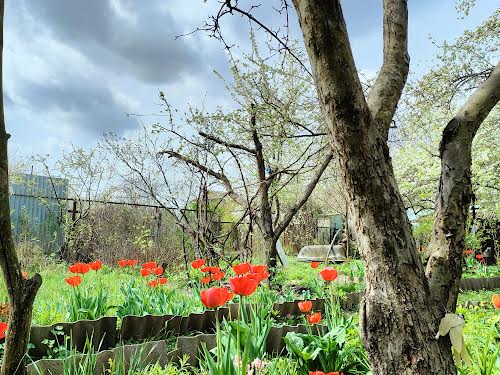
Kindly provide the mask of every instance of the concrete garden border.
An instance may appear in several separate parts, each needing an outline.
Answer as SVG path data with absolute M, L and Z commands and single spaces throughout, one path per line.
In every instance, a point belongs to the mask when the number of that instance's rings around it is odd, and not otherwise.
M 460 289 L 463 290 L 468 291 L 491 290 L 496 289 L 500 289 L 500 276 L 495 277 L 487 278 L 463 278 L 460 282 Z
M 168 351 L 167 340 L 152 341 L 140 344 L 125 345 L 109 350 L 102 351 L 96 354 L 96 362 L 94 375 L 106 375 L 110 367 L 110 360 L 116 361 L 121 355 L 121 360 L 125 367 L 125 371 L 127 372 L 132 359 L 138 355 L 141 355 L 141 365 L 158 364 L 162 367 L 172 362 L 177 362 L 185 355 L 189 356 L 188 364 L 192 366 L 199 366 L 200 349 L 204 343 L 209 350 L 216 346 L 216 334 L 199 334 L 195 336 L 178 336 L 176 343 L 176 349 Z M 72 363 L 77 364 L 86 359 L 88 357 L 83 354 L 77 354 L 65 359 L 42 359 L 27 365 L 28 375 L 64 375 L 64 366 Z M 305 333 L 306 329 L 304 325 L 297 325 L 295 326 L 283 326 L 279 327 L 273 326 L 270 331 L 266 343 L 266 352 L 270 354 L 281 354 L 285 349 L 284 337 L 288 332 Z
M 47 355 L 49 349 L 43 340 L 58 340 L 62 345 L 65 336 L 69 336 L 71 345 L 79 351 L 83 351 L 87 338 L 92 338 L 92 349 L 97 352 L 113 348 L 120 342 L 148 340 L 161 340 L 171 336 L 183 336 L 192 332 L 213 333 L 215 326 L 215 311 L 209 310 L 202 313 L 191 313 L 186 316 L 168 315 L 125 316 L 122 320 L 121 328 L 117 331 L 117 317 L 105 317 L 95 320 L 85 320 L 69 323 L 58 323 L 47 326 L 32 326 L 31 331 L 31 343 L 36 346 L 29 351 L 30 358 L 38 359 Z M 272 307 L 284 318 L 291 315 L 302 315 L 297 304 L 302 300 L 297 300 L 289 302 L 277 303 Z M 351 309 L 360 302 L 363 292 L 347 293 L 342 303 L 344 309 Z M 219 320 L 228 319 L 236 319 L 237 315 L 238 304 L 230 304 L 229 306 L 219 309 Z M 313 304 L 313 310 L 324 313 L 324 299 L 314 299 Z M 64 335 L 56 336 L 53 332 L 56 327 L 63 327 L 60 331 Z

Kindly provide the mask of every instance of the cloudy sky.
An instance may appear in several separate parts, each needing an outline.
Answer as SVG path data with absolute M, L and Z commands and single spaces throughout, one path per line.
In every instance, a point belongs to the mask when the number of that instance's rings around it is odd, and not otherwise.
M 4 98 L 7 129 L 11 133 L 10 154 L 14 160 L 30 154 L 51 154 L 54 158 L 66 147 L 72 144 L 79 146 L 94 145 L 104 132 L 110 131 L 123 136 L 139 126 L 134 118 L 126 117 L 126 113 L 158 113 L 158 90 L 164 91 L 175 106 L 182 110 L 188 103 L 199 104 L 203 103 L 210 108 L 230 105 L 219 79 L 211 72 L 215 69 L 227 76 L 227 57 L 222 44 L 202 33 L 175 39 L 177 35 L 189 32 L 202 25 L 208 16 L 213 14 L 217 4 L 216 0 L 59 0 L 6 0 L 4 48 Z M 429 39 L 429 34 L 438 41 L 451 40 L 467 28 L 474 28 L 493 11 L 495 1 L 481 0 L 465 20 L 459 19 L 454 7 L 455 0 L 409 0 L 410 43 L 409 47 L 413 70 L 420 73 L 430 66 L 435 50 Z M 344 0 L 344 10 L 358 68 L 369 74 L 374 74 L 380 66 L 382 45 L 382 0 Z M 248 47 L 248 30 L 245 21 L 237 17 L 228 17 L 223 25 L 225 34 L 230 42 Z M 266 0 L 259 11 L 263 20 L 270 23 L 280 21 Z M 293 23 L 292 30 L 299 37 L 297 26 Z M 241 5 L 251 1 L 242 0 Z

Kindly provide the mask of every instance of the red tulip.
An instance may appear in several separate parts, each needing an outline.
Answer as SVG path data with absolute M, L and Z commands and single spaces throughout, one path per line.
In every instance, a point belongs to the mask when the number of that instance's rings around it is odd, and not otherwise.
M 150 270 L 157 268 L 158 266 L 156 262 L 146 262 L 148 263 L 144 263 L 142 267 L 144 269 L 152 269 Z
M 192 268 L 197 269 L 201 268 L 205 263 L 205 259 L 197 259 L 191 263 Z
M 146 268 L 142 268 L 140 272 L 143 277 L 146 277 L 150 275 L 151 274 L 151 270 Z
M 164 273 L 164 269 L 162 267 L 158 267 L 153 270 L 153 271 L 156 276 L 159 276 L 163 274 Z
M 149 281 L 147 285 L 150 287 L 152 287 L 156 288 L 158 284 L 157 280 L 151 280 L 153 281 Z
M 215 266 L 208 266 L 201 268 L 201 271 L 205 273 L 216 273 L 220 271 L 220 268 Z
M 224 287 L 221 288 L 215 287 L 203 290 L 200 293 L 201 302 L 208 308 L 214 308 L 219 307 L 223 305 L 230 299 L 231 295 L 230 291 Z
M 159 277 L 158 281 L 160 285 L 165 285 L 168 281 L 168 279 L 164 277 L 160 278 Z
M 128 265 L 128 261 L 129 260 L 126 259 L 118 261 L 119 268 L 120 267 L 126 267 Z
M 249 263 L 241 263 L 232 267 L 234 271 L 237 275 L 243 275 L 249 272 L 251 267 Z
M 327 268 L 319 272 L 324 281 L 329 281 L 327 282 L 333 281 L 337 278 L 338 274 L 338 271 L 334 269 L 330 268 Z
M 269 277 L 269 272 L 268 274 L 267 266 L 263 265 L 251 265 L 250 273 L 257 274 L 259 275 L 261 280 L 265 279 Z
M 81 282 L 81 277 L 77 275 L 75 275 L 75 276 L 67 278 L 65 280 L 68 284 L 74 287 L 78 286 Z
M 320 262 L 311 262 L 310 265 L 310 267 L 314 269 L 318 268 L 318 267 L 320 264 Z
M 205 277 L 201 279 L 201 283 L 204 285 L 209 283 L 211 280 L 210 276 L 206 276 L 208 277 Z
M 5 332 L 7 331 L 8 327 L 8 325 L 4 322 L 0 322 L 0 339 L 6 338 L 5 337 Z
M 493 295 L 492 298 L 492 302 L 493 306 L 497 309 L 500 309 L 500 295 Z
M 316 324 L 320 322 L 321 320 L 321 313 L 319 312 L 314 313 L 309 315 L 307 315 L 307 319 L 310 324 Z
M 98 260 L 94 262 L 90 262 L 89 265 L 92 270 L 97 271 L 102 268 L 102 261 Z
M 257 283 L 259 283 L 263 280 L 262 279 L 261 275 L 260 275 L 256 273 L 249 273 L 251 274 L 247 274 L 246 277 L 253 279 L 257 281 Z
M 254 293 L 259 283 L 258 281 L 254 279 L 247 276 L 238 276 L 230 278 L 229 282 L 231 288 L 234 293 L 243 296 L 248 296 Z
M 306 301 L 298 302 L 298 306 L 301 312 L 306 313 L 310 312 L 312 308 L 312 302 L 307 300 Z
M 136 266 L 138 264 L 138 260 L 136 259 L 132 260 L 127 260 L 126 263 L 127 261 L 126 265 L 129 266 Z
M 474 253 L 474 250 L 470 249 L 468 249 L 464 251 L 465 255 L 469 256 L 470 255 Z
M 214 281 L 218 281 L 224 278 L 225 274 L 224 272 L 219 272 L 211 274 L 211 279 Z
M 263 272 L 267 272 L 267 266 L 263 265 L 251 265 L 250 267 L 250 271 L 253 273 L 259 273 L 259 274 Z
M 73 273 L 82 274 L 84 274 L 90 271 L 90 267 L 88 264 L 84 263 L 75 263 L 69 267 L 69 271 Z

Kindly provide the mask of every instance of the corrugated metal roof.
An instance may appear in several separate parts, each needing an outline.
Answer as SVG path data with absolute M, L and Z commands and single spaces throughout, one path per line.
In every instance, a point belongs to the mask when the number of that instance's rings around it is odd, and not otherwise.
M 68 180 L 59 178 L 50 178 L 46 176 L 23 174 L 14 176 L 11 180 L 10 185 L 11 194 L 9 199 L 11 212 L 11 217 L 14 236 L 17 241 L 26 240 L 37 241 L 46 250 L 53 250 L 58 248 L 62 243 L 63 236 L 62 229 L 58 223 L 58 218 L 60 215 L 61 205 L 65 206 L 68 203 L 62 200 L 59 205 L 56 198 L 67 198 L 68 194 Z

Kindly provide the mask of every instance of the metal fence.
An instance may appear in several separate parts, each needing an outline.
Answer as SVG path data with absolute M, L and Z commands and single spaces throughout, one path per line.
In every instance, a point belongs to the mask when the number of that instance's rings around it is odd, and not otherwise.
M 59 247 L 63 240 L 63 232 L 62 228 L 58 223 L 58 217 L 60 206 L 55 198 L 67 198 L 68 190 L 68 181 L 64 179 L 28 174 L 20 174 L 12 177 L 10 183 L 10 195 L 9 199 L 11 214 L 11 220 L 15 242 L 26 241 L 37 242 L 45 251 L 54 246 Z

